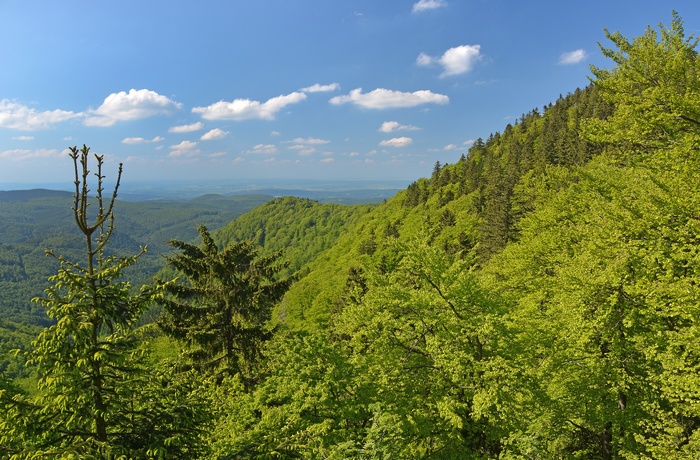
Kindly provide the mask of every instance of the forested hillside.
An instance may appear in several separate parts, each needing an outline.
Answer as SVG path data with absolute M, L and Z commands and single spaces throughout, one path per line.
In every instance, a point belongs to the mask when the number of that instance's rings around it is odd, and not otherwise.
M 480 138 L 456 164 L 436 164 L 430 178 L 420 179 L 360 220 L 354 228 L 348 228 L 336 246 L 310 264 L 311 272 L 292 288 L 283 314 L 289 323 L 303 329 L 326 326 L 328 318 L 342 299 L 347 284 L 356 281 L 359 273 L 371 270 L 387 273 L 395 269 L 405 251 L 405 245 L 421 240 L 459 258 L 468 258 L 476 266 L 480 266 L 509 242 L 517 238 L 520 218 L 535 207 L 539 194 L 566 185 L 569 179 L 563 172 L 558 176 L 554 171 L 568 171 L 570 167 L 583 165 L 602 148 L 580 136 L 582 120 L 607 117 L 610 107 L 600 96 L 596 85 L 559 98 L 556 104 L 524 114 L 515 125 L 508 125 L 503 133 L 492 134 L 485 142 Z M 545 171 L 554 175 L 544 180 Z
M 610 69 L 592 68 L 592 84 L 522 116 L 515 124 L 476 142 L 456 164 L 436 164 L 430 178 L 420 179 L 393 198 L 375 206 L 342 207 L 289 198 L 274 199 L 211 235 L 201 227 L 201 245 L 172 239 L 175 254 L 166 261 L 178 278 L 156 282 L 135 293 L 115 280 L 140 258 L 101 259 L 95 251 L 96 273 L 64 262 L 54 289 L 42 301 L 57 324 L 43 331 L 27 356 L 29 368 L 38 372 L 37 388 L 30 393 L 11 382 L 1 381 L 0 449 L 6 456 L 193 458 L 630 458 L 698 458 L 700 454 L 700 328 L 700 251 L 698 246 L 700 230 L 700 60 L 695 39 L 686 37 L 681 18 L 674 14 L 671 25 L 648 30 L 634 40 L 608 32 Z M 166 308 L 156 325 L 139 326 L 134 319 L 147 305 Z M 66 403 L 71 398 L 80 402 L 80 409 Z
M 290 262 L 287 273 L 295 273 L 320 253 L 334 245 L 342 234 L 352 232 L 357 221 L 363 216 L 373 210 L 375 206 L 365 205 L 354 205 L 322 204 L 314 200 L 289 197 L 283 197 L 274 199 L 250 211 L 216 232 L 216 240 L 219 245 L 225 247 L 237 241 L 246 240 L 253 240 L 267 253 L 282 251 L 286 260 Z
M 47 283 L 47 278 L 56 272 L 58 264 L 45 256 L 44 251 L 50 249 L 67 256 L 74 256 L 80 249 L 82 241 L 75 229 L 75 223 L 70 211 L 73 193 L 47 190 L 29 190 L 25 191 L 0 191 L 0 293 L 0 315 L 3 319 L 26 324 L 48 324 L 43 310 L 38 305 L 30 303 L 31 298 L 41 295 Z M 223 226 L 240 215 L 272 198 L 267 195 L 246 195 L 225 197 L 218 195 L 205 195 L 188 201 L 173 201 L 119 202 L 116 214 L 118 232 L 112 242 L 110 250 L 117 254 L 128 254 L 138 250 L 142 246 L 148 246 L 149 252 L 138 265 L 128 272 L 133 284 L 139 285 L 149 280 L 163 265 L 162 254 L 169 250 L 166 243 L 170 238 L 192 239 L 197 236 L 196 227 L 205 222 L 213 229 Z

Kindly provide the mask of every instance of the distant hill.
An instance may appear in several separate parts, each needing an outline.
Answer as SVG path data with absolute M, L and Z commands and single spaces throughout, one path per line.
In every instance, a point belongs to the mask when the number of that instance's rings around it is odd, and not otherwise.
M 6 320 L 29 324 L 45 324 L 44 312 L 37 305 L 30 302 L 31 298 L 41 295 L 49 277 L 57 271 L 56 261 L 44 255 L 44 250 L 50 249 L 72 260 L 81 260 L 82 242 L 74 223 L 72 211 L 72 193 L 40 189 L 32 190 L 0 191 L 0 293 L 0 317 Z M 159 200 L 140 202 L 117 201 L 114 212 L 116 231 L 109 250 L 122 255 L 137 253 L 141 246 L 148 246 L 149 251 L 128 273 L 130 281 L 137 285 L 147 280 L 163 266 L 162 255 L 168 251 L 167 241 L 174 238 L 187 241 L 197 237 L 196 227 L 203 222 L 212 230 L 222 227 L 242 214 L 272 199 L 269 195 L 256 194 L 230 196 L 208 195 L 185 201 Z
M 248 239 L 257 242 L 266 253 L 283 251 L 283 258 L 290 262 L 289 272 L 295 272 L 314 259 L 322 252 L 335 245 L 341 235 L 351 232 L 357 222 L 376 207 L 368 205 L 345 205 L 322 203 L 313 200 L 291 197 L 281 197 L 270 201 L 241 216 L 216 232 L 214 236 L 218 244 L 223 247 L 233 242 Z
M 0 190 L 0 202 L 7 202 L 24 201 L 42 198 L 53 198 L 72 197 L 72 193 L 64 191 L 60 191 L 44 189 L 32 189 L 28 190 L 16 190 L 4 191 Z

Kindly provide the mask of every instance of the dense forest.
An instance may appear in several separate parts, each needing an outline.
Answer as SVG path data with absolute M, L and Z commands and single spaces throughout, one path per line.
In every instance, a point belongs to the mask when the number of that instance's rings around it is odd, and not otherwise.
M 685 35 L 681 18 L 674 14 L 670 25 L 650 28 L 634 40 L 606 31 L 611 46 L 601 48 L 611 68 L 592 68 L 591 85 L 523 115 L 501 132 L 478 140 L 456 164 L 435 164 L 432 173 L 381 204 L 344 206 L 288 197 L 268 201 L 215 231 L 200 225 L 198 235 L 173 235 L 163 270 L 143 284 L 137 276 L 144 252 L 112 251 L 123 237 L 115 200 L 104 185 L 103 157 L 73 148 L 76 189 L 65 210 L 77 226 L 75 250 L 49 253 L 55 265 L 35 303 L 49 318 L 46 324 L 13 326 L 6 339 L 25 366 L 23 375 L 10 365 L 0 380 L 0 455 L 9 458 L 476 458 L 694 459 L 700 457 L 700 231 L 700 66 L 696 39 Z M 0 257 L 11 261 L 13 256 L 0 245 Z

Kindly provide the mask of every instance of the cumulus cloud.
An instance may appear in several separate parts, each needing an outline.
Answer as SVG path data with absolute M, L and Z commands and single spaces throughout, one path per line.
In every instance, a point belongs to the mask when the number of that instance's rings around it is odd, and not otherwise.
M 258 154 L 272 154 L 277 152 L 278 150 L 276 146 L 271 144 L 259 144 L 254 146 L 251 150 L 247 151 L 247 153 Z
M 298 103 L 306 99 L 307 95 L 302 92 L 293 92 L 293 93 L 272 98 L 263 103 L 257 101 L 246 99 L 236 99 L 231 102 L 221 101 L 217 102 L 206 107 L 194 107 L 191 112 L 199 114 L 203 118 L 207 120 L 243 120 L 252 119 L 273 120 L 278 112 L 282 110 L 289 105 Z
M 144 89 L 138 90 L 132 89 L 127 92 L 111 93 L 97 109 L 88 111 L 89 115 L 84 121 L 85 125 L 90 126 L 109 127 L 120 121 L 126 121 L 142 119 L 157 115 L 167 115 L 179 110 L 183 105 L 172 100 L 167 97 L 150 90 Z
M 407 131 L 420 130 L 420 128 L 414 126 L 408 125 L 402 125 L 398 122 L 394 121 L 383 122 L 379 130 L 381 132 L 388 133 L 396 131 Z
M 425 11 L 439 8 L 447 6 L 446 1 L 442 0 L 420 0 L 413 4 L 412 11 L 413 13 L 417 13 Z
M 201 130 L 204 126 L 202 122 L 198 122 L 186 125 L 182 125 L 176 126 L 169 128 L 168 132 L 175 133 L 187 133 L 196 131 Z
M 0 102 L 0 127 L 12 129 L 29 131 L 49 128 L 51 125 L 81 116 L 82 114 L 69 111 L 58 110 L 48 111 L 39 111 L 21 104 L 13 102 L 7 99 L 2 99 Z
M 170 157 L 179 157 L 192 156 L 200 153 L 200 150 L 196 148 L 198 144 L 197 142 L 187 141 L 186 140 L 174 145 L 170 146 L 171 151 L 169 154 Z
M 21 161 L 30 159 L 55 157 L 68 151 L 66 150 L 60 152 L 55 149 L 37 149 L 33 150 L 25 149 L 14 149 L 0 152 L 0 159 L 7 159 L 11 161 Z
M 340 88 L 340 86 L 338 83 L 334 83 L 326 85 L 321 85 L 317 83 L 313 85 L 300 90 L 306 93 L 327 92 L 334 91 Z
M 333 158 L 325 158 L 321 160 L 320 159 L 320 163 L 326 164 L 334 162 L 336 160 Z
M 379 145 L 383 146 L 400 147 L 404 147 L 411 144 L 413 141 L 413 139 L 408 137 L 397 137 L 399 138 L 394 138 L 387 140 L 381 141 Z
M 10 138 L 13 140 L 28 141 L 30 141 L 34 139 L 34 137 L 32 136 L 16 136 L 18 137 L 14 137 Z
M 585 50 L 579 49 L 574 51 L 562 53 L 559 59 L 559 64 L 566 65 L 570 65 L 579 63 L 585 60 L 588 56 Z
M 424 53 L 420 53 L 416 60 L 416 64 L 420 66 L 429 66 L 433 64 L 440 64 L 444 69 L 440 76 L 441 77 L 463 74 L 472 70 L 474 63 L 481 58 L 480 49 L 480 45 L 462 45 L 448 49 L 441 57 L 432 57 Z
M 330 99 L 330 103 L 336 105 L 351 103 L 363 108 L 374 109 L 401 108 L 413 107 L 425 104 L 433 103 L 438 104 L 447 104 L 449 100 L 448 96 L 440 94 L 434 93 L 428 90 L 422 90 L 411 93 L 379 88 L 367 93 L 363 93 L 361 87 L 353 90 L 347 95 L 334 97 Z
M 137 144 L 152 143 L 159 142 L 164 140 L 164 138 L 159 136 L 157 136 L 150 140 L 140 137 L 132 137 L 123 139 L 121 142 L 127 144 Z
M 229 133 L 228 132 L 218 128 L 216 128 L 209 131 L 201 136 L 200 140 L 216 140 L 225 138 Z

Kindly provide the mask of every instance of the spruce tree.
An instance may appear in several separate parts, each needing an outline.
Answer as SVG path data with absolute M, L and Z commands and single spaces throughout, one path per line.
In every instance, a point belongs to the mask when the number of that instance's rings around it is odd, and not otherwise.
M 186 392 L 171 383 L 173 379 L 163 373 L 157 375 L 148 368 L 140 334 L 136 327 L 137 321 L 157 296 L 157 288 L 145 287 L 134 294 L 129 282 L 120 280 L 123 270 L 136 262 L 146 249 L 131 257 L 115 257 L 106 254 L 106 247 L 114 232 L 114 207 L 122 171 L 120 167 L 113 193 L 109 199 L 104 198 L 103 156 L 95 155 L 97 162 L 97 186 L 95 198 L 90 196 L 88 160 L 89 147 L 70 149 L 75 168 L 75 189 L 73 212 L 76 223 L 85 240 L 85 260 L 81 263 L 71 261 L 51 251 L 46 252 L 60 262 L 59 272 L 48 280 L 54 283 L 45 290 L 45 297 L 33 299 L 44 306 L 48 315 L 55 323 L 41 332 L 27 354 L 27 366 L 38 374 L 37 394 L 30 398 L 18 392 L 0 391 L 5 411 L 0 417 L 0 453 L 10 458 L 138 458 L 173 455 L 179 458 L 194 457 L 203 451 L 197 447 L 200 423 L 205 417 L 201 404 L 186 402 Z M 95 204 L 97 208 L 91 219 L 88 210 Z
M 168 264 L 185 276 L 166 287 L 171 295 L 165 302 L 166 313 L 161 321 L 162 328 L 174 338 L 184 341 L 189 348 L 187 354 L 195 368 L 218 378 L 240 374 L 246 380 L 261 354 L 261 345 L 273 335 L 267 326 L 274 305 L 281 300 L 293 281 L 293 277 L 277 279 L 278 273 L 286 267 L 286 263 L 279 262 L 280 252 L 267 256 L 260 256 L 256 247 L 249 241 L 235 242 L 220 252 L 206 227 L 202 225 L 198 228 L 203 244 L 199 246 L 173 239 L 169 244 L 182 252 L 166 259 Z

